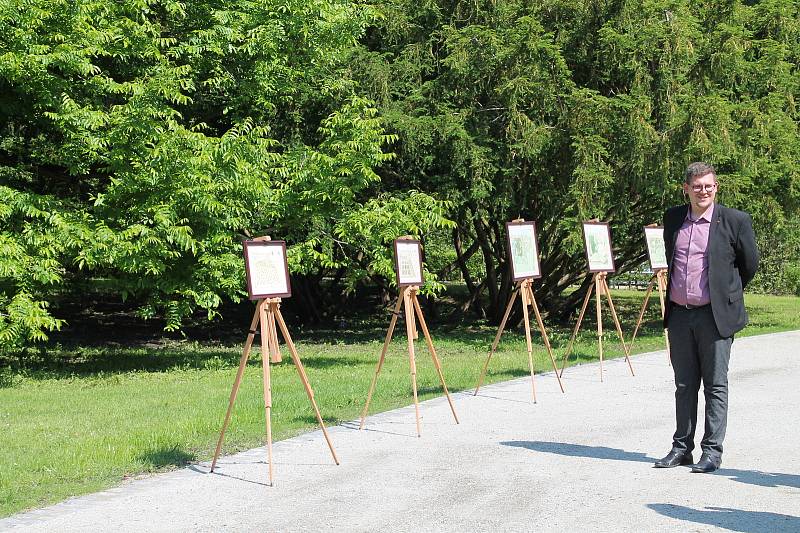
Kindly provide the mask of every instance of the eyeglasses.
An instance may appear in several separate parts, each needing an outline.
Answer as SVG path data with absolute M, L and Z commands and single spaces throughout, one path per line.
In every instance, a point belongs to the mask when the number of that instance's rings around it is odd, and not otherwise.
M 697 185 L 691 186 L 692 191 L 696 193 L 699 193 L 704 191 L 707 192 L 711 192 L 715 189 L 717 185 L 715 184 L 708 184 L 704 185 Z

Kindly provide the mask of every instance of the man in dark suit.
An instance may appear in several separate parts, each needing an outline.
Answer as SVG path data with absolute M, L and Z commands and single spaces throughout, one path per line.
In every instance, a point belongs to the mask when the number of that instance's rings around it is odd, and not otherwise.
M 712 472 L 720 467 L 727 422 L 728 386 L 728 366 L 733 335 L 746 325 L 748 320 L 743 299 L 743 289 L 756 273 L 759 259 L 750 214 L 714 203 L 718 187 L 714 168 L 710 165 L 698 162 L 689 165 L 685 174 L 683 189 L 690 204 L 669 208 L 664 215 L 664 235 L 669 271 L 664 327 L 668 328 L 671 360 L 675 375 L 676 429 L 670 454 L 655 462 L 655 467 L 664 468 L 693 464 L 692 455 L 697 418 L 698 394 L 701 381 L 704 387 L 705 405 L 705 429 L 701 444 L 702 454 L 699 462 L 691 467 L 693 472 Z

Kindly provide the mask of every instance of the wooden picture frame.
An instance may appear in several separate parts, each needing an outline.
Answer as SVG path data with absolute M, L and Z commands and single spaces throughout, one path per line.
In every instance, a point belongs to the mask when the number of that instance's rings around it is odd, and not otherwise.
M 609 224 L 604 222 L 584 221 L 582 225 L 584 238 L 585 250 L 588 267 L 588 272 L 592 273 L 601 272 L 615 272 L 615 266 Z
M 540 264 L 536 225 L 534 221 L 514 221 L 506 223 L 508 251 L 509 260 L 511 264 L 512 278 L 514 282 L 526 279 L 537 279 L 542 277 Z
M 654 272 L 658 270 L 667 269 L 669 265 L 666 258 L 665 243 L 663 234 L 664 230 L 664 226 L 644 226 L 646 246 L 647 244 L 648 257 L 651 267 Z
M 394 242 L 395 270 L 398 287 L 421 285 L 424 283 L 424 277 L 422 265 L 422 258 L 421 241 L 414 239 L 396 239 Z
M 283 298 L 291 296 L 291 289 L 287 261 L 285 241 L 271 240 L 247 240 L 243 242 L 248 295 L 250 300 L 258 300 L 268 298 Z

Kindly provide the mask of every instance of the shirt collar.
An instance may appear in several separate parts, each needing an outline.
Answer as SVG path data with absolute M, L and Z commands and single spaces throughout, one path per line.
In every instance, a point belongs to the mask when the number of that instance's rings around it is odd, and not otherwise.
M 692 214 L 691 203 L 687 211 L 686 219 L 692 222 L 697 222 L 701 220 L 705 220 L 705 221 L 710 223 L 712 220 L 715 204 L 716 203 L 712 203 L 701 216 L 696 219 L 692 218 Z

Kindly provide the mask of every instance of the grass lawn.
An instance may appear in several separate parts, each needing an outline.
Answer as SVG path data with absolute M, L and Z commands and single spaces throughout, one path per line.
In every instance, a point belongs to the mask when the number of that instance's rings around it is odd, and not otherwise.
M 66 498 L 111 487 L 130 477 L 171 469 L 192 461 L 208 460 L 213 453 L 240 356 L 241 345 L 227 346 L 167 341 L 155 347 L 51 348 L 41 362 L 16 371 L 0 370 L 0 517 L 59 501 Z M 355 419 L 363 406 L 388 323 L 387 315 L 340 329 L 293 332 L 322 413 L 329 424 Z M 457 327 L 430 327 L 450 391 L 473 388 L 496 329 L 481 322 Z M 273 433 L 277 441 L 316 427 L 315 417 L 286 350 L 283 363 L 273 366 Z M 226 438 L 225 454 L 262 445 L 265 431 L 259 354 L 256 349 L 251 357 Z M 412 403 L 403 322 L 399 322 L 372 404 L 371 414 Z M 746 296 L 752 323 L 742 334 L 752 335 L 800 328 L 800 297 Z M 488 383 L 529 375 L 523 330 L 519 327 L 505 333 L 486 379 Z M 638 335 L 634 353 L 663 349 L 657 298 L 649 306 L 645 325 Z M 422 337 L 417 345 L 419 399 L 423 400 L 442 394 Z M 612 291 L 627 340 L 630 335 L 644 292 L 622 290 Z M 575 350 L 581 363 L 598 357 L 593 313 L 588 312 Z M 607 334 L 605 356 L 618 358 L 622 354 L 610 316 L 603 322 Z M 551 366 L 534 323 L 534 350 L 536 371 L 547 371 Z M 557 357 L 564 352 L 571 330 L 547 326 Z M 319 449 L 321 459 L 330 460 L 325 447 Z M 243 342 L 248 324 L 241 324 Z

